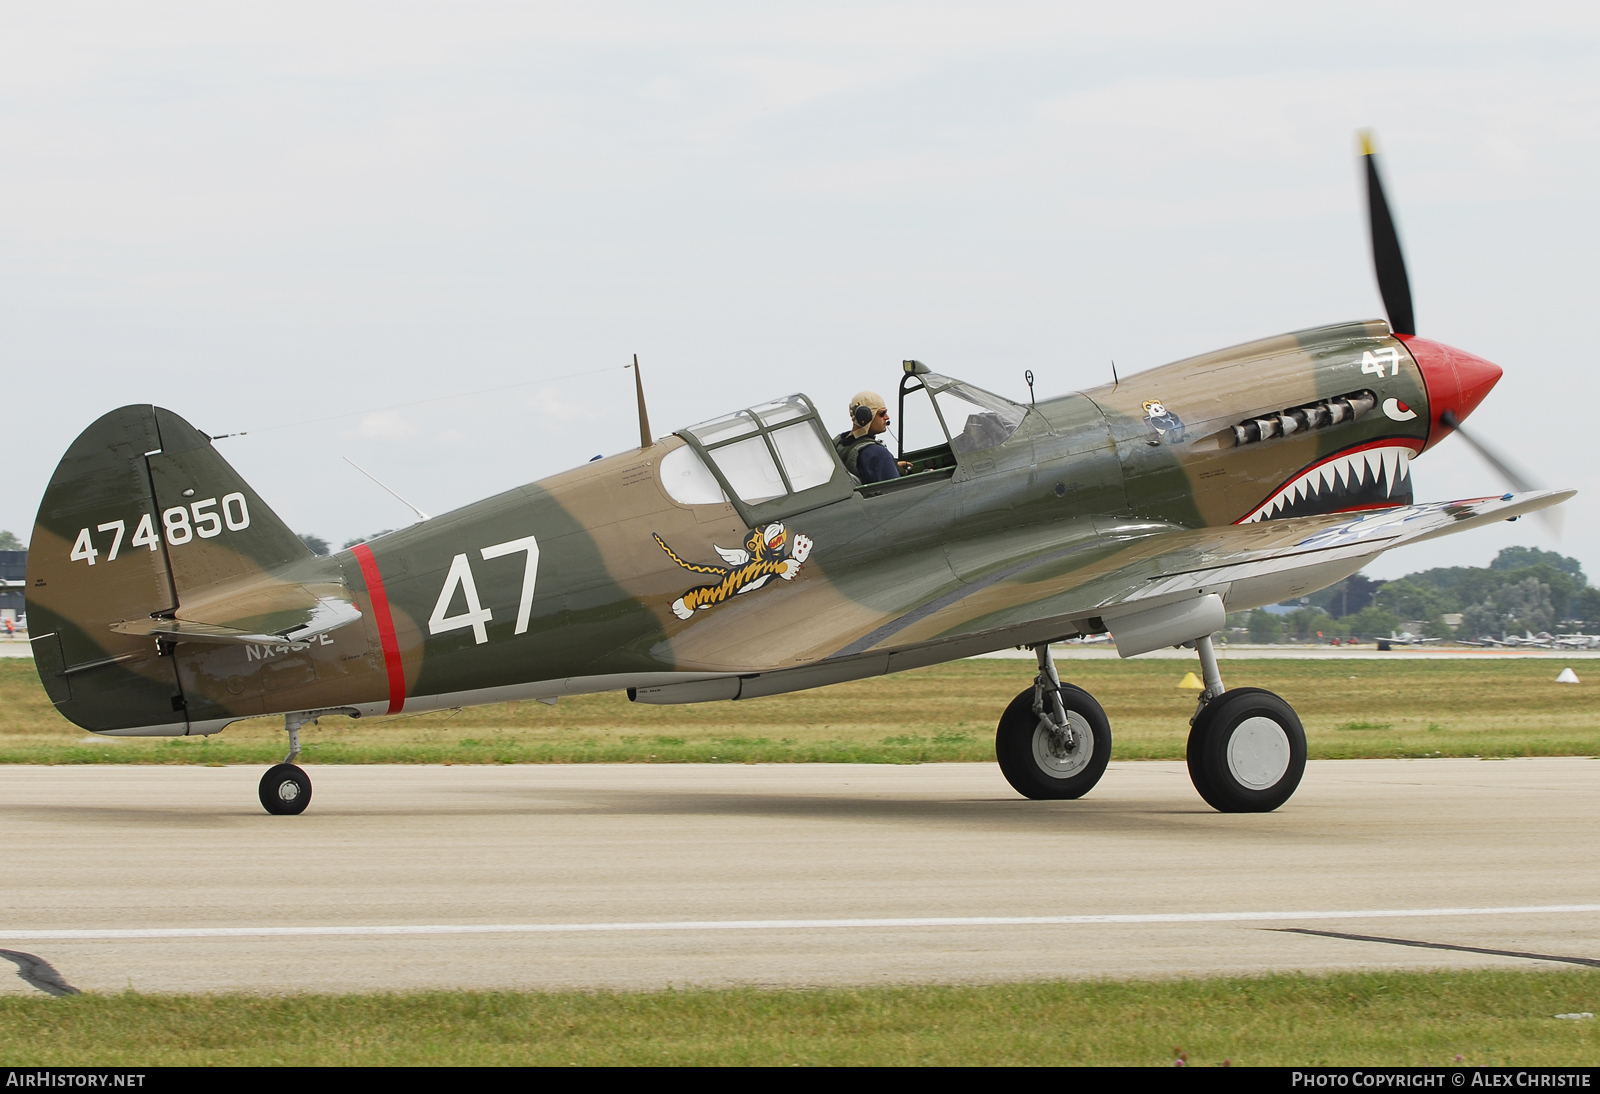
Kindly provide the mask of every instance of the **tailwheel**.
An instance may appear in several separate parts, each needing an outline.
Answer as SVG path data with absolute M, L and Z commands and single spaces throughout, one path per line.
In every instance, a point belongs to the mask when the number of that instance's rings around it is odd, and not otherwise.
M 271 768 L 263 777 L 259 786 L 259 800 L 268 813 L 276 815 L 298 815 L 308 807 L 312 792 L 311 781 L 303 769 L 291 763 L 281 763 Z
M 300 754 L 300 730 L 306 723 L 319 724 L 320 716 L 334 714 L 361 717 L 359 709 L 351 707 L 336 707 L 312 710 L 287 712 L 285 716 L 285 728 L 289 736 L 290 748 L 283 762 L 271 768 L 263 777 L 259 786 L 259 800 L 268 813 L 276 815 L 296 815 L 304 812 L 310 801 L 312 790 L 309 776 L 294 762 Z
M 1105 773 L 1111 750 L 1111 733 L 1107 717 L 1098 702 L 1086 692 L 1072 685 L 1059 685 L 1059 690 L 1030 687 L 1019 694 L 1008 706 L 997 725 L 996 754 L 1003 775 L 1014 789 L 1029 799 L 1077 799 L 1090 791 Z M 1065 725 L 1058 725 L 1054 710 L 1038 711 L 1035 696 L 1048 697 L 1059 694 Z
M 1241 688 L 1227 691 L 1208 701 L 1194 719 L 1187 749 L 1188 766 L 1194 786 L 1206 802 L 1221 812 L 1265 812 L 1277 809 L 1293 795 L 1303 777 L 1307 754 L 1305 733 L 1296 712 L 1281 697 L 1259 688 Z

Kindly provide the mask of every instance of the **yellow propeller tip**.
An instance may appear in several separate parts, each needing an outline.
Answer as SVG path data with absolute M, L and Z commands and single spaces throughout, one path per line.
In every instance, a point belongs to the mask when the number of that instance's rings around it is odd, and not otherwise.
M 1374 154 L 1374 149 L 1371 130 L 1359 130 L 1359 136 L 1363 155 L 1370 156 Z

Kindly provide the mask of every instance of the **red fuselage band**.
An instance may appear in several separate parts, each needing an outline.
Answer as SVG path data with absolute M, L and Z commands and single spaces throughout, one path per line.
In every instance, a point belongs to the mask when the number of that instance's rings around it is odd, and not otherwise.
M 388 599 L 375 558 L 367 544 L 353 546 L 352 551 L 359 563 L 367 588 L 382 647 L 389 686 L 390 701 L 387 713 L 394 714 L 401 712 L 404 706 L 406 693 L 404 673 Z

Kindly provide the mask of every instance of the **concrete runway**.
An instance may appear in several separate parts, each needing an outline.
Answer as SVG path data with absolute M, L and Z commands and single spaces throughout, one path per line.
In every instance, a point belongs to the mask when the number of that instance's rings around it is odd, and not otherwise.
M 991 765 L 311 766 L 315 799 L 302 817 L 268 817 L 255 801 L 260 767 L 1 767 L 0 942 L 33 979 L 0 974 L 0 992 L 49 989 L 47 966 L 80 990 L 291 992 L 430 988 L 637 988 L 736 984 L 797 986 L 1440 966 L 1563 967 L 1600 964 L 1600 763 L 1590 759 L 1315 761 L 1295 799 L 1275 815 L 1222 816 L 1202 805 L 1179 762 L 1114 762 L 1097 791 L 1078 803 L 1021 801 Z

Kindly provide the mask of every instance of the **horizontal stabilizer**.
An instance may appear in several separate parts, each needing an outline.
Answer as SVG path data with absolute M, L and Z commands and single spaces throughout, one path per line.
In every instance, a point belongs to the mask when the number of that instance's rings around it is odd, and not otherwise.
M 193 606 L 185 605 L 174 617 L 124 621 L 110 628 L 124 634 L 166 638 L 174 641 L 229 642 L 252 644 L 287 644 L 306 640 L 359 620 L 362 614 L 344 589 L 334 586 L 279 585 L 267 586 L 258 585 L 231 596 L 213 596 Z

